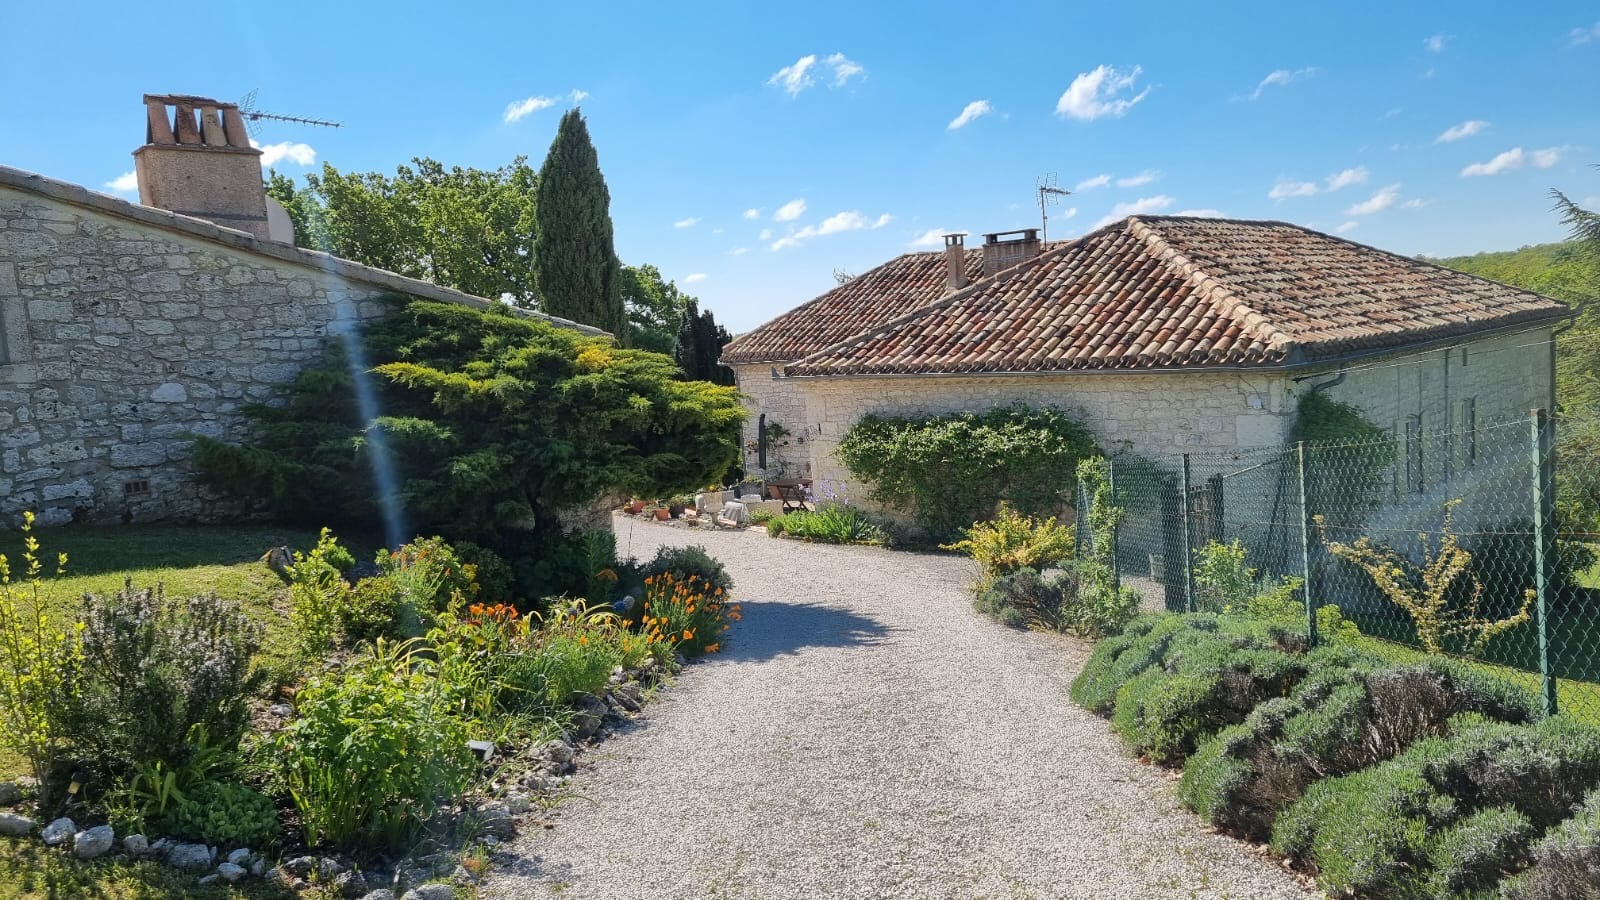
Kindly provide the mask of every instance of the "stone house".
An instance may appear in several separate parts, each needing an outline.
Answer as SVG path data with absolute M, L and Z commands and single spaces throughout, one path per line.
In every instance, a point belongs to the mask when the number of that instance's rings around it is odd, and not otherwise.
M 288 218 L 263 192 L 259 150 L 250 147 L 243 118 L 234 106 L 194 97 L 146 96 L 147 142 L 135 151 L 141 202 L 137 204 L 0 165 L 0 522 L 33 508 L 45 523 L 213 518 L 224 511 L 189 477 L 187 451 L 192 434 L 237 441 L 247 437 L 241 406 L 273 398 L 281 386 L 322 356 L 330 340 L 348 339 L 390 307 L 376 298 L 392 293 L 480 307 L 495 302 L 294 246 Z M 603 332 L 563 320 L 549 320 L 593 335 Z
M 745 435 L 749 470 L 757 471 L 761 423 L 781 425 L 784 436 L 768 442 L 768 473 L 835 482 L 850 479 L 832 451 L 861 415 L 981 410 L 1018 402 L 1073 411 L 1109 452 L 1129 451 L 1166 463 L 1188 454 L 1214 459 L 1253 448 L 1283 448 L 1299 398 L 1314 390 L 1357 406 L 1369 420 L 1405 438 L 1516 417 L 1552 404 L 1554 355 L 1550 335 L 1569 310 L 1552 299 L 1282 222 L 1133 216 L 1071 241 L 1042 244 L 1034 230 L 986 235 L 981 249 L 966 249 L 963 235 L 948 235 L 944 252 L 904 254 L 739 337 L 724 349 L 722 363 L 732 368 L 751 412 Z M 1419 479 L 1451 461 L 1419 458 L 1396 477 Z

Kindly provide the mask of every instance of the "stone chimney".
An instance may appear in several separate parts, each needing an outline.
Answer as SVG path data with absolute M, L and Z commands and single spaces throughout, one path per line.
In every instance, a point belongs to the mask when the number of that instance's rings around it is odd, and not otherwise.
M 1039 229 L 1031 229 L 986 234 L 983 246 L 984 275 L 989 276 L 1038 256 L 1041 250 L 1041 243 L 1039 239 Z
M 965 233 L 956 233 L 944 235 L 946 271 L 946 289 L 950 294 L 961 289 L 967 285 L 966 270 L 966 260 L 964 244 Z
M 180 95 L 144 95 L 148 122 L 147 143 L 134 152 L 141 204 L 211 221 L 220 226 L 245 231 L 263 240 L 272 240 L 260 161 L 261 151 L 251 147 L 243 118 L 237 106 L 205 98 Z

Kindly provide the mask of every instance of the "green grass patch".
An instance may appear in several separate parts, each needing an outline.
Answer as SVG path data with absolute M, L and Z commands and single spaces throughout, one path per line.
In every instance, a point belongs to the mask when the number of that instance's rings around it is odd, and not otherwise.
M 97 900 L 156 900 L 160 898 L 198 898 L 202 900 L 274 900 L 296 896 L 293 891 L 271 885 L 261 879 L 248 878 L 233 886 L 219 885 L 199 887 L 197 874 L 179 872 L 151 859 L 137 862 L 111 858 L 86 863 L 75 860 L 60 849 L 47 848 L 34 839 L 0 838 L 0 900 L 65 900 L 69 898 L 93 898 Z M 330 891 L 315 889 L 302 896 L 315 900 L 337 896 Z

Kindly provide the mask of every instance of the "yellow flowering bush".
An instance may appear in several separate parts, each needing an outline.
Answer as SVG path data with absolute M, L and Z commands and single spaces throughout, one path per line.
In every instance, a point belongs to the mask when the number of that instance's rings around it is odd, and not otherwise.
M 75 674 L 82 660 L 76 634 L 54 626 L 44 614 L 42 598 L 43 565 L 39 541 L 32 535 L 33 513 L 26 512 L 23 519 L 24 547 L 21 576 L 27 581 L 25 590 L 14 583 L 10 559 L 0 553 L 0 742 L 28 759 L 42 791 L 48 791 L 50 773 L 61 742 L 61 723 L 58 714 L 77 682 Z M 67 559 L 65 553 L 58 556 L 57 575 L 64 573 Z
M 684 576 L 668 571 L 646 579 L 646 587 L 642 621 L 643 633 L 649 641 L 665 643 L 686 656 L 691 657 L 717 652 L 732 622 L 742 617 L 740 604 L 730 602 L 723 587 L 715 587 L 695 576 Z

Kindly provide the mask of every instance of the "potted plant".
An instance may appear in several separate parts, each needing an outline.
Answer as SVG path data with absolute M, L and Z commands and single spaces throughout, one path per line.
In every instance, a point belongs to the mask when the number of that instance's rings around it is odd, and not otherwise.
M 642 499 L 634 498 L 624 505 L 623 509 L 627 514 L 634 515 L 638 515 L 645 509 L 646 503 Z
M 668 505 L 669 515 L 674 518 L 681 517 L 686 509 L 694 505 L 694 497 L 691 495 L 679 495 L 672 498 L 668 501 Z
M 746 478 L 737 485 L 735 497 L 742 497 L 750 495 L 760 495 L 764 494 L 765 482 L 762 478 Z
M 671 518 L 671 512 L 668 507 L 661 505 L 655 505 L 649 508 L 648 513 L 654 516 L 655 520 L 666 521 Z

